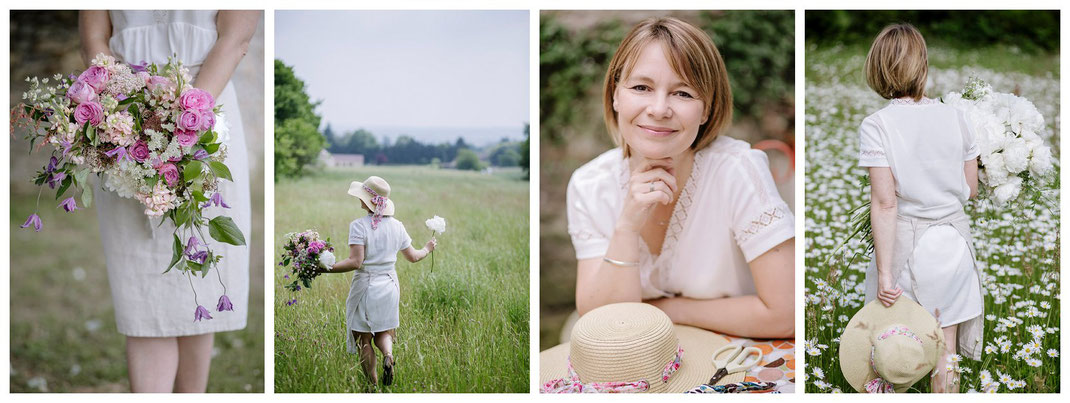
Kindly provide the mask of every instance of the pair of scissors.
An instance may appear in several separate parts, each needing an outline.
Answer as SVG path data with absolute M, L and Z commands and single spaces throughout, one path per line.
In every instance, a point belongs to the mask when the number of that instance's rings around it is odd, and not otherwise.
M 727 375 L 751 369 L 757 365 L 762 360 L 763 354 L 759 348 L 753 347 L 742 348 L 742 346 L 729 344 L 722 347 L 713 353 L 712 359 L 717 369 L 716 373 L 709 379 L 708 385 L 713 386 Z M 752 355 L 757 358 L 751 361 L 747 361 Z M 724 358 L 717 358 L 727 352 Z

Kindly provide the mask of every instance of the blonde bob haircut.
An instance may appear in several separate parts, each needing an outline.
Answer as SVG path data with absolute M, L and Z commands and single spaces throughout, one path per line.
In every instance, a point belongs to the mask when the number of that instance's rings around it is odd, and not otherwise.
M 696 150 L 706 147 L 730 124 L 732 117 L 732 99 L 731 88 L 723 60 L 711 38 L 703 31 L 681 20 L 670 17 L 646 19 L 634 27 L 621 42 L 608 67 L 604 82 L 603 101 L 605 123 L 615 143 L 623 148 L 625 158 L 630 157 L 630 149 L 621 136 L 617 122 L 617 114 L 613 107 L 613 98 L 620 80 L 627 77 L 645 46 L 655 41 L 660 42 L 665 50 L 666 56 L 674 73 L 681 77 L 687 85 L 695 89 L 704 104 L 706 119 L 704 124 L 699 127 L 697 137 L 689 148 Z
M 885 99 L 893 99 L 907 97 L 919 102 L 924 95 L 928 68 L 926 43 L 920 32 L 911 24 L 894 24 L 886 27 L 877 35 L 869 51 L 864 66 L 867 85 Z

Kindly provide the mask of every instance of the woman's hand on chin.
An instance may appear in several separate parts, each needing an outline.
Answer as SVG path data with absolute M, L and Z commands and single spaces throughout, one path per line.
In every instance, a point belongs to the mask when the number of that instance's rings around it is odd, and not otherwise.
M 677 181 L 672 172 L 672 160 L 668 158 L 652 160 L 645 159 L 632 170 L 628 186 L 628 192 L 617 225 L 617 229 L 636 232 L 640 231 L 656 204 L 670 204 L 677 190 Z

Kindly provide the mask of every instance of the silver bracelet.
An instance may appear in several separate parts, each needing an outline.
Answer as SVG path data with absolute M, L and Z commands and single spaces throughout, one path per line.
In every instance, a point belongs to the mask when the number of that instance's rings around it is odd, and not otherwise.
M 639 266 L 639 262 L 627 262 L 611 259 L 607 257 L 603 257 L 604 261 L 618 266 L 627 267 L 635 267 Z

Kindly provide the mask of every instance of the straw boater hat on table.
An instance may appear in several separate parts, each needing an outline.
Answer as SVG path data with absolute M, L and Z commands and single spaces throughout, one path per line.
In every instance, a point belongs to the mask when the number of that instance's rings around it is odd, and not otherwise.
M 370 176 L 363 182 L 353 181 L 347 193 L 361 200 L 372 212 L 375 217 L 373 227 L 377 226 L 382 216 L 394 216 L 394 205 L 393 201 L 389 199 L 390 191 L 390 185 L 383 179 L 377 176 Z
M 595 392 L 618 393 L 637 392 L 660 393 L 682 393 L 707 382 L 716 372 L 712 359 L 712 352 L 729 343 L 726 338 L 709 331 L 682 325 L 673 325 L 670 319 L 659 309 L 649 304 L 637 303 L 619 303 L 600 307 L 583 315 L 575 325 L 569 342 L 551 348 L 540 353 L 540 381 L 543 393 L 588 393 Z M 727 375 L 718 384 L 741 382 L 744 378 L 744 372 Z
M 905 392 L 915 383 L 929 374 L 935 367 L 939 356 L 945 349 L 943 333 L 936 319 L 916 302 L 907 298 L 900 298 L 890 307 L 886 307 L 877 300 L 870 301 L 850 320 L 841 337 L 839 352 L 840 366 L 844 377 L 856 391 L 874 393 Z

